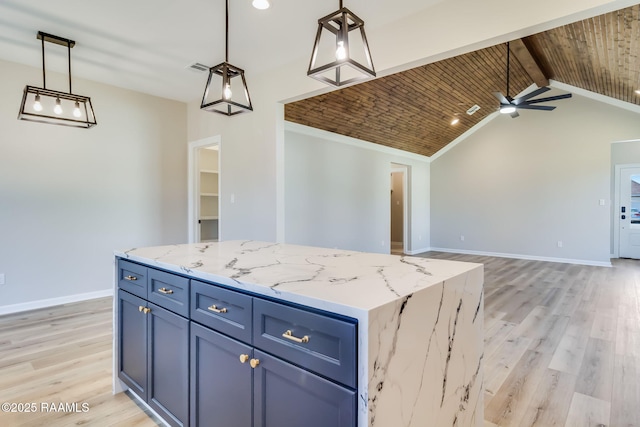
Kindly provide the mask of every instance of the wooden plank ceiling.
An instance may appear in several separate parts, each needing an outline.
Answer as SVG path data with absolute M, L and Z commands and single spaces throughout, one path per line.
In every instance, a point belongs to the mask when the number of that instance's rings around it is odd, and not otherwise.
M 285 120 L 296 123 L 427 156 L 431 156 L 499 108 L 499 103 L 492 93 L 500 92 L 506 95 L 506 45 L 501 44 L 317 96 L 285 105 Z M 634 91 L 640 89 L 640 4 L 631 7 L 550 30 L 511 43 L 510 95 L 514 96 L 535 82 L 543 86 L 548 78 L 564 83 L 634 104 L 640 105 L 640 96 Z M 471 116 L 465 112 L 476 103 L 481 109 Z M 554 113 L 527 110 L 521 114 L 550 114 Z M 563 101 L 549 103 L 560 108 Z M 454 118 L 460 119 L 456 125 L 451 124 Z

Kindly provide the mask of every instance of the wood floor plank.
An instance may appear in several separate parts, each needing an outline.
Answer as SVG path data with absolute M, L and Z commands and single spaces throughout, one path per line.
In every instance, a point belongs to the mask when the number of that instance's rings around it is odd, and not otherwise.
M 588 342 L 582 363 L 578 374 L 578 378 L 575 389 L 576 392 L 602 400 L 611 402 L 613 387 L 614 359 L 614 343 L 611 341 L 593 338 L 590 338 Z
M 523 417 L 519 422 L 519 427 L 560 427 L 564 426 L 568 414 L 572 396 L 576 381 L 576 376 L 553 370 L 547 369 L 544 373 L 541 381 L 531 400 Z
M 605 427 L 609 425 L 611 406 L 610 402 L 605 401 L 578 393 L 574 393 L 566 420 L 565 427 Z
M 640 371 L 638 363 L 638 357 L 633 355 L 615 355 L 614 366 L 613 387 L 611 403 L 611 426 L 620 427 L 633 427 L 640 426 Z

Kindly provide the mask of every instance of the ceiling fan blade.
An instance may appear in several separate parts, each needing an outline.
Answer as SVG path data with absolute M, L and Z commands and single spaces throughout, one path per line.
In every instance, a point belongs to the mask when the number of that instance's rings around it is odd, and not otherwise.
M 509 115 L 513 118 L 515 118 L 519 117 L 519 113 L 516 111 L 515 111 Z
M 535 99 L 527 101 L 527 104 L 534 104 L 543 102 L 547 102 L 564 99 L 571 98 L 573 94 L 569 93 L 568 94 L 564 94 L 545 98 L 537 99 Z
M 502 93 L 498 92 L 494 92 L 493 94 L 501 103 L 502 104 L 509 105 L 510 103 L 507 99 Z
M 540 110 L 547 111 L 551 111 L 555 109 L 557 107 L 553 106 L 532 105 L 526 104 L 522 104 L 517 107 L 519 109 Z
M 534 91 L 524 95 L 514 100 L 515 104 L 518 105 L 523 102 L 528 100 L 529 99 L 537 96 L 550 90 L 550 88 L 545 86 L 538 89 Z

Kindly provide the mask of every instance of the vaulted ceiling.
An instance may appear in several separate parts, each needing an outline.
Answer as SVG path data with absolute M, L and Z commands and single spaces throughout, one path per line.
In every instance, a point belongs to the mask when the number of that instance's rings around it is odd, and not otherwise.
M 285 105 L 285 120 L 427 156 L 431 156 L 498 109 L 499 103 L 492 92 L 506 93 L 506 45 L 501 44 L 419 67 Z M 640 4 L 631 7 L 549 30 L 511 43 L 510 95 L 514 96 L 534 83 L 544 87 L 550 79 L 636 105 L 640 103 L 640 66 Z M 465 112 L 475 104 L 481 108 L 471 116 Z M 522 114 L 553 114 L 553 112 L 526 111 Z M 561 109 L 563 100 L 550 103 Z M 460 119 L 456 125 L 451 124 L 455 118 Z

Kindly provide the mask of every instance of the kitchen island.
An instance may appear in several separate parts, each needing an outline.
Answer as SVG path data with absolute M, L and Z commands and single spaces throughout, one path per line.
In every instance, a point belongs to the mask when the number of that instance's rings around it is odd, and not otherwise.
M 273 427 L 302 414 L 278 415 L 287 407 L 305 407 L 313 413 L 313 399 L 329 404 L 318 414 L 335 414 L 335 421 L 324 421 L 338 426 L 365 427 L 483 426 L 483 266 L 478 264 L 251 241 L 228 241 L 213 243 L 174 245 L 116 251 L 116 288 L 121 298 L 114 298 L 114 394 L 129 388 L 172 425 L 203 425 L 207 409 L 216 417 L 222 416 L 206 393 L 210 393 L 200 375 L 219 376 L 220 383 L 237 368 L 249 373 L 244 391 L 251 416 L 235 425 Z M 183 407 L 173 410 L 162 403 L 161 391 L 154 398 L 153 363 L 160 372 L 168 372 L 163 361 L 153 362 L 154 326 L 141 326 L 135 315 L 168 311 L 177 319 L 172 333 L 159 335 L 163 348 L 185 346 L 181 360 L 185 370 L 171 382 L 172 401 L 184 398 Z M 140 355 L 127 349 L 145 338 L 146 377 L 139 386 L 124 366 Z M 206 366 L 221 347 L 240 346 L 228 368 Z M 286 403 L 267 395 L 272 386 Z M 322 421 L 309 420 L 299 425 L 322 425 Z M 264 367 L 272 373 L 259 374 Z M 136 324 L 141 332 L 131 332 Z M 158 385 L 164 376 L 158 373 Z

